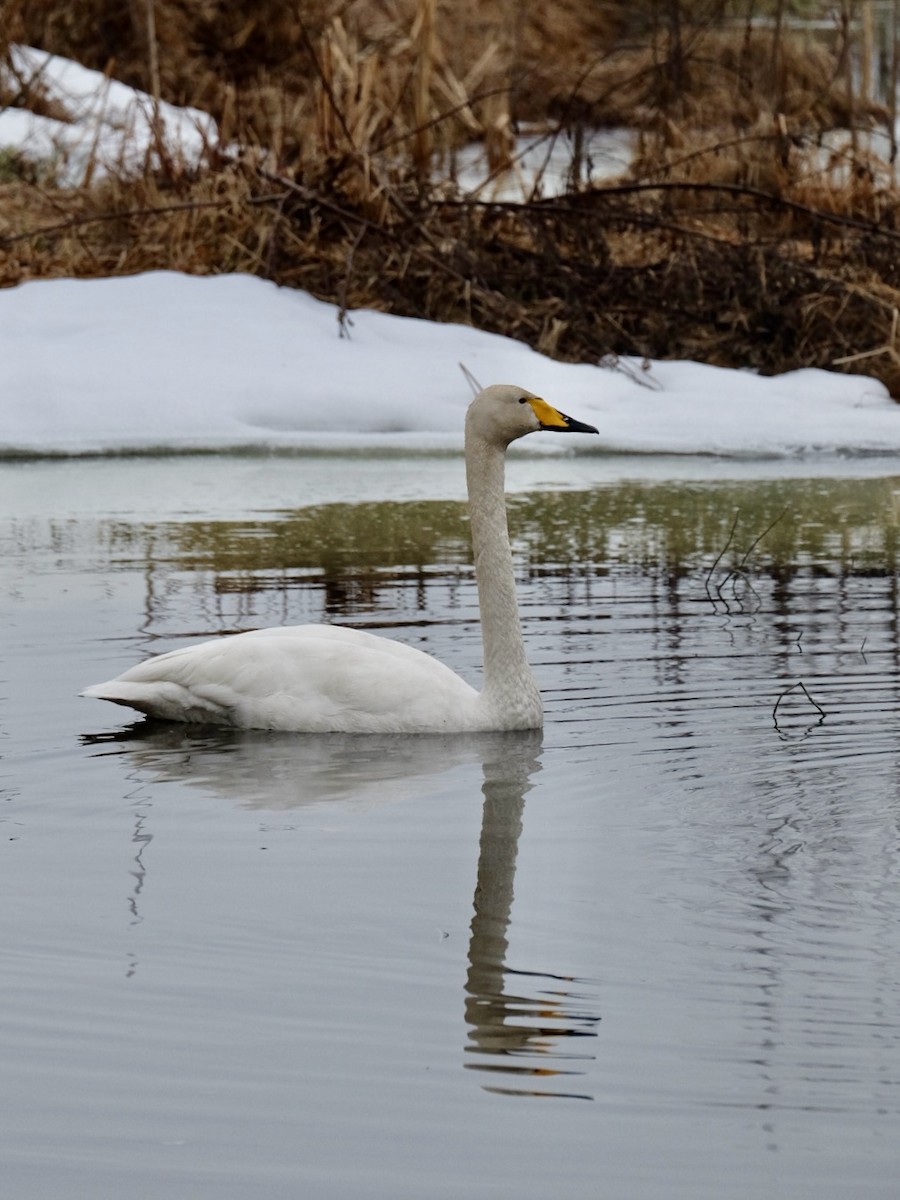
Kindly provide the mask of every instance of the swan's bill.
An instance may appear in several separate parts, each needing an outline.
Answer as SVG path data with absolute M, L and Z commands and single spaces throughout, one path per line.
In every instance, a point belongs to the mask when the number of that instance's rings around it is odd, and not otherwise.
M 560 432 L 571 432 L 598 433 L 598 429 L 591 425 L 570 417 L 556 409 L 541 398 L 535 397 L 528 397 L 528 401 L 537 418 L 540 423 L 541 429 Z

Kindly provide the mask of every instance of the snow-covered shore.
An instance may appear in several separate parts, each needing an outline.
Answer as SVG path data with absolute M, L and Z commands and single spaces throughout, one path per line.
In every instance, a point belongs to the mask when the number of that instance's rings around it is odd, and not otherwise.
M 510 339 L 460 326 L 436 324 L 373 312 L 340 313 L 334 306 L 250 276 L 191 277 L 160 271 L 130 278 L 34 281 L 0 292 L 0 456 L 234 449 L 460 448 L 463 411 L 472 393 L 461 366 L 482 384 L 504 381 L 520 384 L 599 426 L 601 438 L 530 438 L 527 450 L 699 454 L 749 458 L 894 453 L 900 451 L 900 409 L 875 379 L 807 369 L 772 378 L 688 362 L 618 362 L 614 367 L 557 363 Z M 155 116 L 149 97 L 77 64 L 27 47 L 13 47 L 11 62 L 20 79 L 39 80 L 46 96 L 71 117 L 67 123 L 14 108 L 0 113 L 0 146 L 11 145 L 50 163 L 57 176 L 77 185 L 88 171 L 141 169 L 162 137 L 167 151 L 194 163 L 219 134 L 206 113 L 163 105 Z M 557 163 L 550 175 L 563 179 L 566 163 Z
M 724 455 L 746 457 L 899 452 L 900 408 L 873 379 L 809 369 L 771 378 L 688 362 L 624 363 L 624 369 L 556 362 L 513 340 L 462 326 L 438 324 L 363 310 L 341 316 L 337 307 L 251 276 L 194 277 L 160 271 L 126 278 L 36 281 L 0 292 L 0 455 L 238 448 L 461 447 L 463 411 L 472 394 L 461 364 L 482 384 L 514 381 L 599 427 L 601 437 L 554 439 L 552 433 L 530 440 L 549 452 L 567 450 Z

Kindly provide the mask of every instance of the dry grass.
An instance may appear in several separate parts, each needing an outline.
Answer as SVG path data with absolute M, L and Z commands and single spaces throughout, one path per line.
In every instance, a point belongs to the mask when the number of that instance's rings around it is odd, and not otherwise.
M 636 22 L 634 5 L 458 0 L 359 0 L 355 3 L 265 1 L 250 8 L 221 0 L 156 0 L 159 88 L 164 98 L 205 107 L 218 118 L 224 139 L 252 148 L 240 162 L 221 154 L 194 173 L 167 165 L 133 179 L 108 179 L 72 193 L 18 177 L 0 187 L 0 286 L 53 275 L 105 275 L 169 268 L 198 273 L 250 271 L 350 307 L 365 305 L 432 319 L 467 322 L 515 336 L 564 359 L 595 361 L 612 354 L 685 358 L 775 371 L 809 365 L 870 372 L 900 397 L 900 198 L 889 164 L 865 151 L 858 131 L 885 119 L 878 106 L 853 94 L 839 51 L 776 32 L 700 22 L 678 29 Z M 483 138 L 496 165 L 507 161 L 517 120 L 564 124 L 622 122 L 642 130 L 641 154 L 629 179 L 543 202 L 503 205 L 463 200 L 430 184 L 434 165 L 467 139 Z M 149 89 L 152 85 L 143 4 L 7 0 L 10 32 Z M 817 144 L 826 129 L 851 123 L 856 133 L 837 162 Z

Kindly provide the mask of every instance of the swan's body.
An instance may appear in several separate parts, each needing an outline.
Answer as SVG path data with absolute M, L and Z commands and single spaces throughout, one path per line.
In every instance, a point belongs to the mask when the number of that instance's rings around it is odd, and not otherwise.
M 209 641 L 152 658 L 108 682 L 87 687 L 82 695 L 110 700 L 162 719 L 298 732 L 387 733 L 444 733 L 538 728 L 542 723 L 542 701 L 525 655 L 517 607 L 512 556 L 508 537 L 504 488 L 505 451 L 511 440 L 540 429 L 595 432 L 594 428 L 572 420 L 528 392 L 509 385 L 495 385 L 480 392 L 467 410 L 465 447 L 471 530 L 484 645 L 484 685 L 480 693 L 429 654 L 389 639 L 343 627 L 318 625 L 271 628 Z

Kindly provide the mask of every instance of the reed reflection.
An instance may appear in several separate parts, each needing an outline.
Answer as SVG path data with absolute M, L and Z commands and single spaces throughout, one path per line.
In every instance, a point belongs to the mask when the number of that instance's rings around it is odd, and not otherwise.
M 559 1048 L 569 1039 L 595 1037 L 600 1017 L 584 1011 L 572 978 L 535 971 L 514 970 L 506 965 L 518 845 L 523 826 L 524 801 L 540 765 L 542 733 L 535 731 L 519 735 L 508 735 L 497 744 L 497 753 L 484 758 L 484 803 L 466 985 L 465 1018 L 470 1030 L 465 1052 L 479 1056 L 466 1067 L 505 1076 L 505 1082 L 484 1085 L 488 1091 L 510 1094 L 593 1099 L 588 1093 L 549 1085 L 555 1079 L 583 1075 L 586 1069 L 578 1064 L 593 1060 L 594 1055 Z

